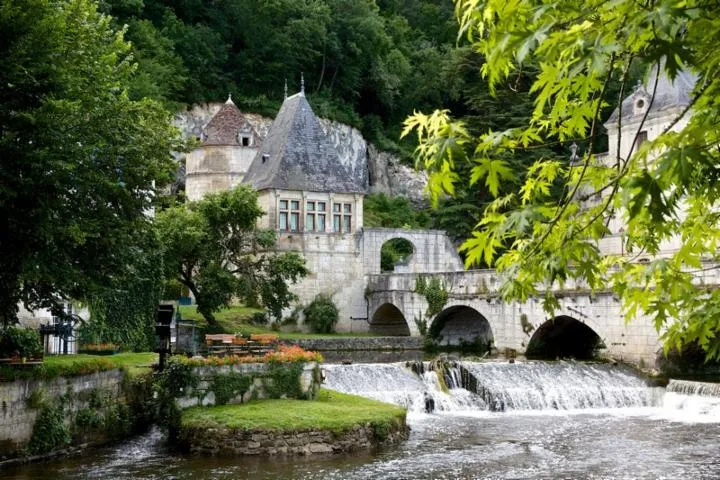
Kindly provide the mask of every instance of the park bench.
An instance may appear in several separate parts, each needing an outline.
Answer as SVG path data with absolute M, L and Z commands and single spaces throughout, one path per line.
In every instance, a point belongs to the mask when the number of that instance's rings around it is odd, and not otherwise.
M 254 356 L 263 355 L 273 349 L 272 347 L 277 343 L 279 336 L 275 334 L 252 334 L 249 339 L 230 334 L 209 334 L 205 336 L 208 354 L 220 356 L 231 355 L 237 355 L 241 356 L 250 355 Z

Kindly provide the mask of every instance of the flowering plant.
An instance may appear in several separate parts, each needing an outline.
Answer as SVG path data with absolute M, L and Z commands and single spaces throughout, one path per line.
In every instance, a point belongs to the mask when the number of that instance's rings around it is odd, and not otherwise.
M 324 357 L 318 352 L 308 351 L 296 345 L 289 346 L 281 344 L 276 351 L 266 353 L 265 358 L 267 362 L 322 362 Z

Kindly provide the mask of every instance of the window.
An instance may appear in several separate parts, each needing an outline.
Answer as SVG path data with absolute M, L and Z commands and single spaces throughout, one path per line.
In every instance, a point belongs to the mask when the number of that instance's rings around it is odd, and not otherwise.
M 351 231 L 352 217 L 352 204 L 346 203 L 333 203 L 333 231 L 336 232 L 348 233 Z
M 251 139 L 250 135 L 241 133 L 239 133 L 238 136 L 238 143 L 244 147 L 249 147 L 251 144 Z
M 306 208 L 305 231 L 325 232 L 326 224 L 326 202 L 314 201 L 307 201 Z
M 640 131 L 637 136 L 633 150 L 633 152 L 637 152 L 641 145 L 646 141 L 647 141 L 648 137 L 647 131 Z
M 300 206 L 299 201 L 293 200 L 280 200 L 279 206 L 278 229 L 282 231 L 298 231 L 299 227 Z

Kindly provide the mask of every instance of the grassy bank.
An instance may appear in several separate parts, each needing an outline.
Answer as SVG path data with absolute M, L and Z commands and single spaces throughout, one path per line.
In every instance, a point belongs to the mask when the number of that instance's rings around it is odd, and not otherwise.
M 130 375 L 135 375 L 150 371 L 151 364 L 157 362 L 157 353 L 141 352 L 139 353 L 121 353 L 113 355 L 92 355 L 88 354 L 66 355 L 51 355 L 45 356 L 43 364 L 23 367 L 0 366 L 0 381 L 11 381 L 21 379 L 51 379 L 59 377 L 69 377 L 87 374 L 119 368 L 126 369 Z
M 368 333 L 344 333 L 320 334 L 297 332 L 292 332 L 274 331 L 268 327 L 257 325 L 253 325 L 249 323 L 250 317 L 255 313 L 261 312 L 261 310 L 243 306 L 235 306 L 221 310 L 214 315 L 220 325 L 223 333 L 227 333 L 240 334 L 244 335 L 274 333 L 278 334 L 280 338 L 289 340 L 298 339 L 332 338 L 339 337 L 359 337 L 374 336 Z M 196 306 L 180 306 L 180 312 L 183 319 L 198 321 L 198 328 L 206 328 L 207 324 L 203 317 L 197 311 Z
M 406 411 L 400 407 L 356 396 L 324 389 L 320 391 L 318 399 L 313 401 L 297 400 L 257 400 L 241 405 L 230 405 L 207 407 L 195 407 L 182 412 L 182 427 L 197 428 L 227 427 L 233 429 L 252 430 L 256 429 L 267 430 L 299 431 L 313 429 L 328 430 L 339 433 L 347 431 L 358 425 L 371 424 L 375 429 L 404 422 Z

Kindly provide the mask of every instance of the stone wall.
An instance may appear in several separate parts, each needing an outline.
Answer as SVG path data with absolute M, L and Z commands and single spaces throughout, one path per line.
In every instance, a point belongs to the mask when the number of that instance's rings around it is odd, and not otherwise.
M 124 373 L 119 370 L 111 370 L 102 372 L 68 378 L 63 377 L 50 380 L 19 380 L 0 384 L 0 459 L 14 456 L 22 452 L 23 447 L 31 440 L 34 425 L 41 409 L 31 407 L 29 400 L 35 391 L 48 403 L 64 401 L 64 411 L 68 425 L 75 412 L 88 407 L 90 391 L 98 389 L 108 392 L 114 399 L 122 396 L 122 384 Z
M 347 338 L 307 339 L 301 339 L 293 340 L 292 344 L 296 344 L 307 350 L 316 351 L 363 351 L 386 350 L 421 350 L 423 347 L 422 339 L 418 337 L 351 337 Z
M 268 363 L 256 363 L 254 364 L 242 364 L 234 365 L 197 367 L 193 369 L 193 373 L 198 376 L 199 381 L 196 387 L 187 389 L 184 396 L 176 399 L 178 406 L 182 409 L 200 405 L 205 406 L 211 406 L 216 404 L 215 394 L 212 390 L 213 377 L 217 375 L 229 375 L 234 374 L 252 377 L 252 382 L 248 390 L 243 394 L 232 397 L 228 403 L 233 404 L 243 403 L 255 398 L 268 398 L 267 383 L 273 381 L 268 375 Z M 314 398 L 320 387 L 320 377 L 317 364 L 313 363 L 308 363 L 303 366 L 300 378 L 301 395 L 306 398 Z
M 372 448 L 382 444 L 394 444 L 406 439 L 410 432 L 405 422 L 401 424 L 393 424 L 389 428 L 386 436 L 379 438 L 371 425 L 358 425 L 353 429 L 339 434 L 334 432 L 323 430 L 312 430 L 295 432 L 231 429 L 225 427 L 201 428 L 182 427 L 180 436 L 185 446 L 190 452 L 199 454 L 236 456 L 237 455 L 301 455 L 342 453 Z

